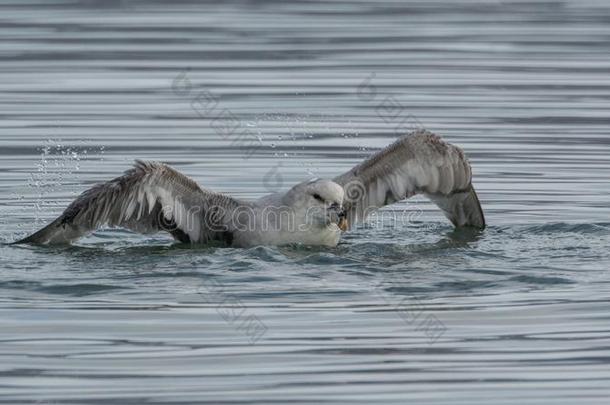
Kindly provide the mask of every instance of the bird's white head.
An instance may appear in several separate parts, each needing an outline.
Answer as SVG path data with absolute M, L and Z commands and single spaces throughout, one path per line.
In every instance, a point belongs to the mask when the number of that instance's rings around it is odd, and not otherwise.
M 344 195 L 343 187 L 336 183 L 330 180 L 320 179 L 314 179 L 295 185 L 285 196 L 285 201 L 296 210 L 305 214 L 310 222 L 326 226 L 334 223 L 343 230 L 347 230 L 347 224 L 343 205 Z

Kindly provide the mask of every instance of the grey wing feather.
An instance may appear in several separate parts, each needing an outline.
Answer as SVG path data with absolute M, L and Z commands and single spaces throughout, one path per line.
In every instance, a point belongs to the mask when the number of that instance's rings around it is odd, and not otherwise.
M 135 166 L 119 177 L 105 183 L 99 184 L 84 192 L 54 221 L 42 229 L 16 243 L 58 244 L 69 243 L 105 225 L 113 227 L 122 227 L 141 233 L 152 233 L 165 230 L 182 242 L 200 243 L 215 239 L 225 240 L 230 237 L 230 230 L 226 224 L 226 218 L 232 207 L 237 205 L 236 201 L 227 196 L 201 189 L 196 182 L 167 165 L 157 162 L 136 161 Z
M 334 181 L 343 186 L 345 193 L 345 207 L 350 225 L 363 221 L 370 213 L 379 208 L 418 194 L 423 194 L 430 198 L 456 227 L 469 226 L 483 229 L 485 225 L 485 219 L 476 193 L 472 185 L 472 174 L 470 164 L 461 149 L 446 142 L 436 135 L 424 130 L 420 130 L 401 138 L 391 145 L 372 156 L 349 171 L 335 178 Z

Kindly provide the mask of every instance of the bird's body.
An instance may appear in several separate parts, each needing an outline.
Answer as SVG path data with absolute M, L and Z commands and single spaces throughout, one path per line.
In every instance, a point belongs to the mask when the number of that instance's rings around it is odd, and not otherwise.
M 469 226 L 485 228 L 485 220 L 476 193 L 472 187 L 470 166 L 461 149 L 444 142 L 441 138 L 426 131 L 419 131 L 402 138 L 349 171 L 332 180 L 316 179 L 297 184 L 286 192 L 268 195 L 253 201 L 246 201 L 203 189 L 194 181 L 163 163 L 137 161 L 134 167 L 121 176 L 85 191 L 52 223 L 17 243 L 59 244 L 71 242 L 105 225 L 122 227 L 141 233 L 167 232 L 180 242 L 198 244 L 219 241 L 230 246 L 240 247 L 293 244 L 334 246 L 339 242 L 341 234 L 354 224 L 365 220 L 370 213 L 381 207 L 418 194 L 424 194 L 437 204 L 456 227 Z

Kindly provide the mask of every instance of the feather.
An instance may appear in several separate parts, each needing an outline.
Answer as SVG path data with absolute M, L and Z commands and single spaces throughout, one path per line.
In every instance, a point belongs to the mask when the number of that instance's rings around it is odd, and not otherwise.
M 180 241 L 203 242 L 214 240 L 227 240 L 227 235 L 219 233 L 216 229 L 210 229 L 203 226 L 203 207 L 209 206 L 208 201 L 224 204 L 225 211 L 232 211 L 240 204 L 235 200 L 200 188 L 197 183 L 165 164 L 137 160 L 134 166 L 123 175 L 103 184 L 99 184 L 84 192 L 68 206 L 61 216 L 39 231 L 15 243 L 60 244 L 69 243 L 105 225 L 123 227 L 137 232 L 146 233 L 161 231 L 167 231 Z
M 461 149 L 444 141 L 438 136 L 424 130 L 420 130 L 401 138 L 394 143 L 345 173 L 333 179 L 344 188 L 346 196 L 350 196 L 350 188 L 359 187 L 361 195 L 355 199 L 348 198 L 344 205 L 347 211 L 348 222 L 350 226 L 365 220 L 367 215 L 378 208 L 410 197 L 416 194 L 424 194 L 432 200 L 456 227 L 467 226 L 485 228 L 485 218 L 476 193 L 471 183 L 472 175 L 470 164 Z

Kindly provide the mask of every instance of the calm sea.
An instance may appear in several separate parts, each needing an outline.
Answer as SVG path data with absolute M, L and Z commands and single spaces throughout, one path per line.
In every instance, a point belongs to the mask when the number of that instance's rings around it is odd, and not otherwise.
M 465 404 L 606 404 L 610 393 L 610 3 L 601 0 L 567 1 L 197 1 L 0 1 L 0 241 L 10 242 L 47 223 L 84 189 L 122 173 L 136 158 L 166 161 L 208 188 L 251 199 L 313 177 L 334 177 L 413 128 L 426 128 L 465 148 L 473 164 L 474 180 L 490 225 L 483 233 L 455 232 L 434 206 L 421 198 L 390 207 L 347 236 L 337 248 L 269 247 L 242 249 L 175 246 L 165 235 L 141 236 L 118 230 L 100 231 L 71 247 L 0 246 L 0 404 Z

